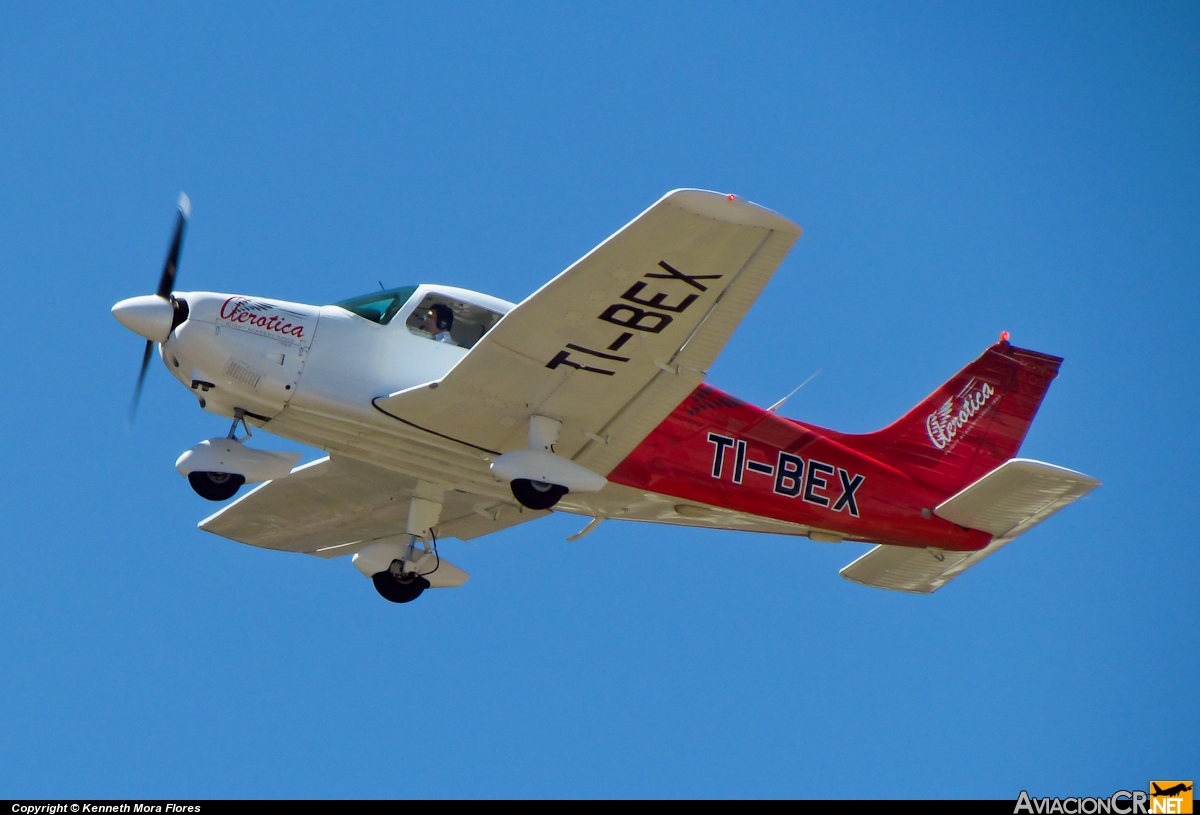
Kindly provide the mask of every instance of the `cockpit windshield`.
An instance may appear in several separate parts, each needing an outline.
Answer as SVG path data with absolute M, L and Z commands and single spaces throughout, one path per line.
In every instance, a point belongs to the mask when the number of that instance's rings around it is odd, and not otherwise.
M 409 286 L 376 292 L 338 302 L 333 304 L 380 325 L 387 325 L 400 309 L 411 297 L 416 290 L 417 286 Z

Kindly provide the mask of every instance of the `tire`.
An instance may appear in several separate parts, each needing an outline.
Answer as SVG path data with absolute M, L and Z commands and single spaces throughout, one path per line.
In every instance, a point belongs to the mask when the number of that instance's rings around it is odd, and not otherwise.
M 245 476 L 236 474 L 209 472 L 191 472 L 187 477 L 192 488 L 200 496 L 211 501 L 223 501 L 232 497 L 245 482 Z
M 402 583 L 389 571 L 384 570 L 372 576 L 372 580 L 378 593 L 383 597 L 393 603 L 407 603 L 417 599 L 430 584 L 424 577 L 416 576 L 410 576 L 409 582 Z
M 535 510 L 543 510 L 550 509 L 565 495 L 569 492 L 568 488 L 559 485 L 525 479 L 514 479 L 511 483 L 511 489 L 514 496 L 523 506 Z

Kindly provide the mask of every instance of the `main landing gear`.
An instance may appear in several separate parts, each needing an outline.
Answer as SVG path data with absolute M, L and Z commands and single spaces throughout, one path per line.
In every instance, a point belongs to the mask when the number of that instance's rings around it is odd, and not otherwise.
M 510 485 L 513 495 L 523 506 L 535 510 L 546 510 L 552 508 L 564 496 L 569 492 L 568 488 L 556 484 L 552 484 L 540 481 L 519 478 L 512 480 Z
M 393 559 L 388 569 L 373 574 L 371 579 L 378 593 L 383 597 L 393 603 L 407 603 L 417 599 L 430 584 L 425 575 L 418 572 L 419 564 L 424 565 L 431 559 L 426 556 L 432 553 L 437 564 L 427 573 L 432 574 L 441 564 L 436 551 L 436 536 L 432 537 L 434 544 L 422 544 L 422 548 L 417 548 L 417 539 L 415 534 L 410 534 L 410 540 L 404 557 Z
M 236 474 L 212 472 L 190 472 L 187 477 L 190 485 L 197 494 L 210 501 L 223 501 L 232 497 L 245 482 L 245 476 Z

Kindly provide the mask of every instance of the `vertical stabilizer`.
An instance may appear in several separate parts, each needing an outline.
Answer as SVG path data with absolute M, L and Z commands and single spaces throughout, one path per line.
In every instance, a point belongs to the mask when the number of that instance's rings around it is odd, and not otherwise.
M 857 435 L 828 432 L 838 441 L 869 454 L 948 495 L 952 495 L 1015 456 L 1046 393 L 1061 364 L 1062 358 L 1014 347 L 1004 340 L 994 345 L 892 425 L 873 433 Z

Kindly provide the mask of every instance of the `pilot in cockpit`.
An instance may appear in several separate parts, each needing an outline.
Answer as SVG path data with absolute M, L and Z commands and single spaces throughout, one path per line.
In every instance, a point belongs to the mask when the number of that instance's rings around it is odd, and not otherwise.
M 434 340 L 456 346 L 458 343 L 451 337 L 450 330 L 453 324 L 454 317 L 453 312 L 449 306 L 440 303 L 431 305 L 425 316 L 422 325 L 422 329 L 429 334 Z

